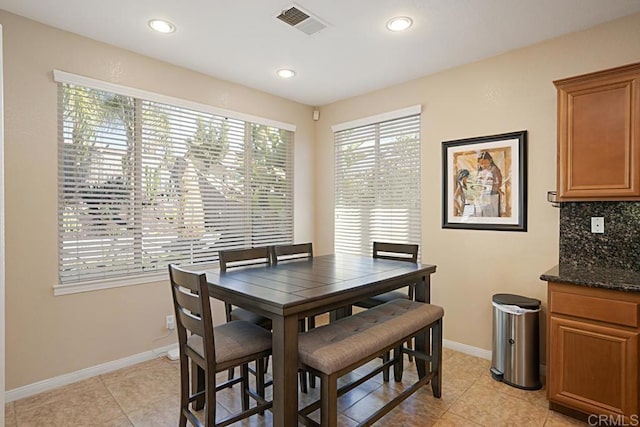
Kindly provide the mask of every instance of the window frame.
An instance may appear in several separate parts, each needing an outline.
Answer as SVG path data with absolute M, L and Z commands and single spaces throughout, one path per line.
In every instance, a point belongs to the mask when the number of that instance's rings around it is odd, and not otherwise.
M 149 101 L 170 106 L 237 120 L 244 122 L 245 136 L 244 150 L 253 140 L 249 134 L 253 129 L 254 124 L 291 132 L 290 137 L 287 142 L 285 163 L 290 174 L 290 181 L 286 185 L 290 199 L 286 204 L 286 209 L 290 210 L 291 222 L 294 216 L 294 161 L 295 125 L 214 107 L 207 105 L 102 81 L 57 70 L 53 70 L 54 80 L 57 84 L 68 84 L 111 93 L 133 98 L 138 110 L 141 102 Z M 71 280 L 63 281 L 61 276 L 63 265 L 59 254 L 57 261 L 59 278 L 54 287 L 54 295 L 60 295 L 148 283 L 166 280 L 168 273 L 161 268 L 147 272 L 134 273 L 84 280 Z M 60 222 L 58 222 L 57 238 L 60 252 L 62 250 L 62 231 Z M 144 138 L 136 139 L 133 147 L 140 151 L 145 143 Z M 60 205 L 63 190 L 62 183 L 58 183 L 57 188 L 57 200 Z M 217 262 L 198 264 L 205 268 L 216 266 Z M 143 226 L 135 221 L 132 223 L 140 227 L 138 231 L 142 234 Z M 63 140 L 61 132 L 59 153 L 62 148 Z M 292 241 L 294 228 L 292 223 L 290 235 Z M 143 191 L 135 185 L 134 192 Z M 60 206 L 57 210 L 57 215 L 62 215 Z M 245 170 L 250 161 L 245 159 Z M 135 174 L 142 173 L 137 168 Z M 63 101 L 59 99 L 58 102 L 61 106 Z M 58 169 L 62 164 L 59 159 Z M 59 177 L 63 174 L 59 171 Z
M 356 253 L 363 255 L 371 255 L 372 242 L 376 240 L 401 243 L 420 244 L 422 229 L 422 190 L 421 181 L 422 175 L 421 166 L 422 162 L 421 125 L 421 115 L 422 109 L 421 104 L 405 108 L 371 116 L 331 126 L 334 134 L 334 165 L 335 169 L 334 190 L 334 248 L 335 252 Z M 417 215 L 408 211 L 407 218 L 418 218 L 417 231 L 415 226 L 406 228 L 410 233 L 409 239 L 400 239 L 392 235 L 395 233 L 389 233 L 387 237 L 376 237 L 369 235 L 368 242 L 362 241 L 357 243 L 358 250 L 354 249 L 342 248 L 343 244 L 339 243 L 341 237 L 345 240 L 348 236 L 340 236 L 339 202 L 340 198 L 340 167 L 339 150 L 344 131 L 350 131 L 355 133 L 359 131 L 366 132 L 368 127 L 373 127 L 373 131 L 369 131 L 369 140 L 373 140 L 373 146 L 371 150 L 375 159 L 372 164 L 380 166 L 381 154 L 381 141 L 380 130 L 385 124 L 412 118 L 417 118 L 418 122 L 417 126 L 418 164 L 415 173 L 418 184 L 418 199 Z M 377 199 L 382 191 L 376 188 L 375 192 L 366 193 L 371 194 Z M 381 175 L 377 173 L 372 177 L 377 183 Z M 361 141 L 367 141 L 367 136 L 362 136 Z M 367 224 L 370 224 L 373 217 L 369 216 Z M 373 167 L 375 173 L 377 168 Z M 354 138 L 355 143 L 358 138 Z

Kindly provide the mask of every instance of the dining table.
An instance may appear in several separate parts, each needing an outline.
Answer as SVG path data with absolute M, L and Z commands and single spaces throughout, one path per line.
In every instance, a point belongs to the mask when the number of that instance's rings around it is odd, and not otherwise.
M 414 297 L 416 301 L 430 303 L 430 275 L 436 271 L 436 265 L 390 260 L 358 255 L 340 253 L 295 260 L 281 261 L 273 265 L 249 266 L 231 269 L 223 272 L 217 269 L 205 270 L 210 296 L 272 319 L 273 426 L 298 426 L 298 348 L 299 320 L 312 316 L 328 312 L 348 314 L 352 303 L 415 283 Z M 414 358 L 419 376 L 423 377 L 427 373 L 425 361 Z M 424 336 L 418 336 L 415 345 L 416 351 L 424 351 L 425 345 L 429 345 Z

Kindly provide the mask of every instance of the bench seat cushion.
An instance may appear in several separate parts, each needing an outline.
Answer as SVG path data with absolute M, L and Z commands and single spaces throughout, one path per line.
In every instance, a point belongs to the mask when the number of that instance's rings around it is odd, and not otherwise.
M 402 299 L 397 299 L 367 310 L 300 334 L 299 339 L 299 358 L 301 363 L 329 375 L 339 371 L 363 359 L 376 355 L 384 349 L 426 327 L 443 316 L 444 310 L 439 306 Z

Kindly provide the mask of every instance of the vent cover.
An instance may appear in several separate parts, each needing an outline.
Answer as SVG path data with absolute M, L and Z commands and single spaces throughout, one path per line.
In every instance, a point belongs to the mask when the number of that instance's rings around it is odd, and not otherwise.
M 276 17 L 287 24 L 309 35 L 316 33 L 328 26 L 318 18 L 313 16 L 308 12 L 303 10 L 296 5 L 293 5 L 284 10 L 278 15 Z

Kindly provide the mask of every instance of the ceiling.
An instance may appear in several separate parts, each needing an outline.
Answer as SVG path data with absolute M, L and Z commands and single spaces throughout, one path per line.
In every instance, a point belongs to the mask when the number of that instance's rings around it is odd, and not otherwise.
M 295 5 L 327 23 L 329 27 L 309 36 L 274 17 L 295 3 L 284 0 L 0 0 L 0 8 L 34 20 L 225 80 L 237 83 L 309 105 L 318 106 L 386 87 L 595 25 L 629 14 L 640 12 L 640 0 L 296 0 Z M 404 33 L 393 33 L 384 28 L 387 19 L 400 15 L 410 16 L 415 24 Z M 152 32 L 146 24 L 151 18 L 166 18 L 175 24 L 177 31 L 169 35 Z M 298 75 L 288 80 L 279 79 L 274 72 L 281 68 L 293 68 Z

